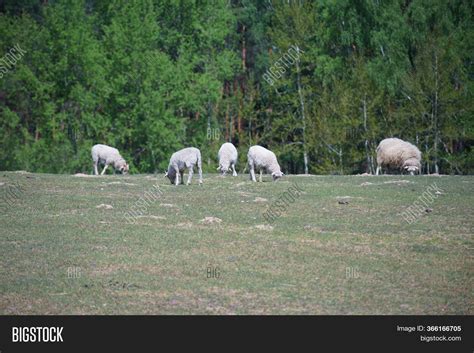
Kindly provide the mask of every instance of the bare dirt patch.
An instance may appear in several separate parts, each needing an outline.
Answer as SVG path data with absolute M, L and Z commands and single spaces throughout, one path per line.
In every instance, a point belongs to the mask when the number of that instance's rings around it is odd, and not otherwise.
M 209 224 L 207 225 L 214 224 L 219 224 L 223 221 L 220 218 L 209 216 L 210 217 L 206 217 L 199 222 L 203 224 Z
M 175 225 L 175 227 L 181 228 L 185 228 L 190 229 L 188 228 L 193 228 L 193 223 L 191 222 L 180 222 Z
M 102 184 L 109 185 L 120 185 L 131 186 L 135 186 L 136 184 L 124 182 L 119 181 L 115 181 L 113 182 L 105 183 L 105 182 Z
M 163 216 L 149 215 L 140 215 L 136 218 L 148 218 L 161 220 L 165 220 L 167 218 Z
M 395 184 L 400 186 L 404 184 L 409 184 L 414 182 L 407 180 L 393 180 L 391 181 L 387 181 L 382 183 L 378 183 L 366 182 L 360 184 L 360 186 L 378 185 L 389 184 Z
M 263 224 L 261 225 L 256 225 L 255 228 L 261 230 L 267 231 L 271 231 L 275 228 L 274 227 L 270 225 Z
M 81 173 L 77 173 L 72 176 L 76 177 L 95 177 L 95 175 Z

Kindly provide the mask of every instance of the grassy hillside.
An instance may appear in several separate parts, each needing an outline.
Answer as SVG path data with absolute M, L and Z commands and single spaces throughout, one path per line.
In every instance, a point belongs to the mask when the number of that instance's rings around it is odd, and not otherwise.
M 250 183 L 247 175 L 222 178 L 216 175 L 204 175 L 204 186 L 196 185 L 174 187 L 162 176 L 141 175 L 100 177 L 0 172 L 0 190 L 3 198 L 0 219 L 0 314 L 358 314 L 474 314 L 473 249 L 474 178 L 469 176 L 379 176 L 285 176 L 279 183 L 272 183 L 267 175 L 262 183 Z M 399 215 L 434 183 L 442 191 L 424 213 L 411 225 Z M 266 223 L 262 213 L 291 186 L 296 184 L 303 191 L 272 225 Z M 122 216 L 156 183 L 162 192 L 147 202 L 143 216 L 136 219 L 136 224 L 128 224 Z M 15 197 L 6 198 L 9 191 L 16 190 Z

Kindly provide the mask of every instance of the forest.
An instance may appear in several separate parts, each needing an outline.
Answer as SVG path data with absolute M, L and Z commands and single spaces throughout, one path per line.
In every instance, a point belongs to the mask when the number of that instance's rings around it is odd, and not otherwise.
M 162 173 L 168 164 L 171 154 L 180 148 L 194 146 L 201 150 L 205 171 L 215 171 L 217 151 L 224 141 L 232 142 L 239 150 L 239 171 L 244 169 L 248 147 L 258 144 L 274 150 L 285 174 L 344 174 L 373 173 L 376 167 L 375 150 L 380 139 L 398 137 L 416 144 L 421 152 L 423 173 L 474 174 L 474 111 L 473 106 L 474 2 L 466 0 L 323 0 L 314 1 L 225 0 L 56 0 L 4 0 L 0 5 L 0 170 L 24 170 L 47 173 L 92 172 L 91 147 L 98 142 L 118 148 L 129 163 L 132 173 Z

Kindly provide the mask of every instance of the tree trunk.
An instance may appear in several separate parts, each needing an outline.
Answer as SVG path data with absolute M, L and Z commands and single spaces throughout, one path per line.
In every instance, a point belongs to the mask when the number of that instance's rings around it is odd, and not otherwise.
M 241 128 L 241 112 L 243 108 L 243 104 L 242 100 L 243 94 L 241 87 L 241 86 L 238 81 L 238 79 L 234 80 L 234 95 L 238 100 L 237 118 L 236 123 L 237 128 L 236 129 L 239 136 L 240 138 Z
M 421 146 L 419 144 L 419 135 L 420 134 L 416 133 L 415 142 L 416 140 L 416 145 L 417 147 Z M 423 163 L 421 159 L 420 164 L 420 174 L 422 174 L 423 170 Z
M 427 156 L 428 154 L 428 149 L 429 151 L 428 144 L 428 136 L 426 136 L 425 139 L 425 152 Z M 429 176 L 430 173 L 430 169 L 429 158 L 427 158 L 426 165 L 426 172 Z
M 304 173 L 307 174 L 309 173 L 308 158 L 306 142 L 306 130 L 305 107 L 304 99 L 303 95 L 301 81 L 301 75 L 299 63 L 299 60 L 296 60 L 297 78 L 298 93 L 300 102 L 300 107 L 302 123 L 303 137 L 303 146 L 304 168 Z M 299 47 L 298 50 L 299 52 Z
M 365 146 L 367 165 L 367 170 L 366 170 L 369 174 L 373 174 L 374 172 L 373 160 L 372 156 L 370 152 L 370 145 L 369 141 L 367 137 L 368 136 L 367 119 L 367 111 L 366 100 L 366 96 L 364 96 L 364 98 L 362 102 L 363 104 L 363 119 L 364 123 L 365 139 Z
M 340 148 L 339 155 L 340 165 L 341 171 L 341 175 L 343 175 L 344 174 L 343 169 L 343 151 L 341 146 Z
M 435 95 L 432 110 L 432 117 L 434 133 L 433 149 L 434 159 L 434 165 L 435 173 L 439 173 L 438 158 L 438 145 L 439 139 L 438 116 L 438 100 L 439 82 L 438 73 L 438 56 L 435 51 L 435 63 L 434 67 L 435 73 L 434 71 L 435 77 Z
M 228 102 L 229 96 L 229 89 L 228 82 L 226 82 L 225 85 L 224 93 L 225 93 L 226 106 L 225 119 L 225 138 L 226 142 L 229 142 L 229 100 Z
M 212 134 L 213 133 L 211 129 L 211 122 L 212 116 L 211 118 L 212 112 L 211 104 L 210 100 L 208 100 L 207 111 L 207 125 L 208 133 L 210 130 Z M 210 157 L 208 157 L 208 166 L 210 166 L 211 162 Z M 208 143 L 209 145 L 209 141 L 208 139 Z
M 246 48 L 245 35 L 246 27 L 247 26 L 243 25 L 242 30 L 242 68 L 245 73 L 246 70 Z

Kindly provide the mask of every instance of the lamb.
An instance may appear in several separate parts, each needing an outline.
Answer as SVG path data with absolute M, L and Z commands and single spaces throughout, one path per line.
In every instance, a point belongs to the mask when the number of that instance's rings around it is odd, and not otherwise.
M 381 141 L 376 149 L 377 153 L 377 164 L 376 175 L 378 175 L 381 170 L 382 165 L 392 166 L 407 171 L 412 175 L 417 171 L 421 173 L 421 153 L 417 147 L 410 143 L 397 138 L 388 138 Z
M 263 170 L 272 175 L 273 181 L 279 180 L 284 174 L 282 173 L 275 154 L 271 151 L 259 145 L 251 146 L 248 153 L 248 165 L 250 173 L 250 179 L 254 182 L 256 182 L 255 173 L 255 169 L 259 170 L 260 174 L 259 181 L 262 182 L 262 176 Z
M 94 174 L 98 176 L 98 164 L 105 164 L 104 168 L 101 173 L 102 176 L 107 169 L 109 165 L 112 165 L 114 169 L 114 174 L 117 169 L 123 174 L 127 174 L 129 170 L 129 166 L 116 148 L 101 144 L 97 144 L 92 147 L 91 152 L 92 157 L 93 161 L 94 170 Z
M 235 168 L 238 158 L 238 153 L 236 147 L 231 143 L 224 143 L 219 150 L 218 154 L 219 166 L 216 170 L 220 170 L 222 176 L 225 176 L 228 171 L 233 171 L 233 176 L 237 176 Z
M 185 169 L 188 169 L 188 176 L 187 185 L 190 184 L 192 179 L 194 166 L 197 164 L 198 171 L 199 175 L 199 184 L 202 184 L 202 169 L 201 165 L 202 163 L 200 150 L 193 147 L 188 147 L 180 150 L 176 152 L 171 156 L 170 161 L 167 172 L 165 173 L 165 177 L 168 177 L 171 183 L 172 184 L 179 185 L 179 181 L 181 176 L 181 183 L 184 184 L 183 174 Z

